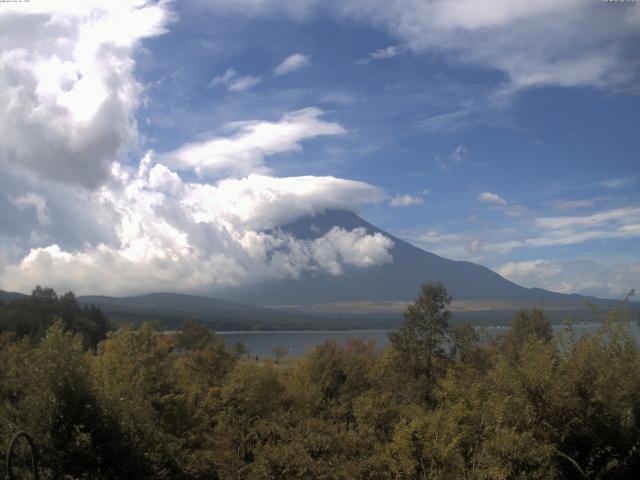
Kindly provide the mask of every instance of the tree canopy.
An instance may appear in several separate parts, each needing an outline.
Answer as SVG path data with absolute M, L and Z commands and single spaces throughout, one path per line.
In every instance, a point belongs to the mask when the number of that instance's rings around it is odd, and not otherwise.
M 15 299 L 5 304 L 0 304 L 0 339 L 7 341 L 27 338 L 33 343 L 39 341 L 56 321 L 60 320 L 64 329 L 71 332 L 80 334 L 85 344 L 93 347 L 106 338 L 107 333 L 112 327 L 111 323 L 105 314 L 98 308 L 92 305 L 86 306 L 80 306 L 73 292 L 68 292 L 59 297 L 53 289 L 36 286 L 31 295 L 25 298 Z
M 0 450 L 5 450 L 11 434 L 18 430 L 31 431 L 41 451 L 42 478 L 146 479 L 482 479 L 541 478 L 636 479 L 640 466 L 640 350 L 622 314 L 611 315 L 596 331 L 577 338 L 569 327 L 553 334 L 542 310 L 519 311 L 510 330 L 483 342 L 472 326 L 450 326 L 450 297 L 442 285 L 425 285 L 385 350 L 370 342 L 355 339 L 341 345 L 332 340 L 284 363 L 243 358 L 204 327 L 187 323 L 180 334 L 160 332 L 150 325 L 122 327 L 106 335 L 94 349 L 72 325 L 78 325 L 72 296 L 59 297 L 42 288 L 25 304 L 12 304 L 11 312 L 24 308 L 28 329 L 8 330 L 12 336 L 0 346 Z M 34 329 L 37 310 L 50 317 L 40 329 Z M 73 323 L 65 323 L 63 305 L 71 306 Z

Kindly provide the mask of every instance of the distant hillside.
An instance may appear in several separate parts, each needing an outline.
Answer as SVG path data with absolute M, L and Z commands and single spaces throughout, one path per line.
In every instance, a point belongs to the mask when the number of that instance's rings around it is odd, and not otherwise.
M 260 307 L 207 297 L 169 293 L 153 293 L 145 295 L 128 297 L 84 296 L 77 297 L 81 304 L 92 304 L 100 308 L 116 321 L 137 323 L 145 321 L 156 321 L 168 328 L 177 328 L 186 320 L 205 323 L 217 330 L 268 330 L 315 329 L 332 328 L 336 329 L 390 327 L 396 325 L 400 319 L 399 315 L 359 315 L 324 313 L 307 313 L 303 311 L 289 311 Z
M 260 308 L 225 300 L 200 296 L 160 292 L 145 295 L 126 297 L 92 296 L 78 296 L 79 301 L 86 304 L 93 304 L 107 310 L 116 308 L 121 309 L 128 309 L 132 311 L 144 311 L 150 309 L 167 312 L 178 313 L 188 313 L 193 315 L 202 314 L 210 314 L 214 312 L 240 312 L 261 311 Z
M 23 298 L 27 297 L 27 295 L 21 293 L 13 292 L 7 292 L 0 290 L 0 300 L 6 303 L 12 300 Z

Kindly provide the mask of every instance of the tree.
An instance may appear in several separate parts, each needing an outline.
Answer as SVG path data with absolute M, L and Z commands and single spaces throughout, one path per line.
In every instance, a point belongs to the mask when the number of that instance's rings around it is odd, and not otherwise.
M 530 312 L 525 309 L 520 309 L 512 321 L 510 329 L 505 338 L 507 348 L 513 351 L 518 351 L 528 341 L 534 340 L 539 340 L 545 343 L 549 342 L 553 338 L 553 333 L 550 322 L 545 318 L 544 313 L 540 308 L 534 307 Z
M 183 323 L 180 333 L 176 336 L 176 346 L 185 350 L 201 350 L 217 342 L 216 334 L 209 328 L 203 325 L 191 321 L 187 321 Z
M 75 296 L 71 291 L 59 297 L 53 289 L 37 286 L 29 297 L 16 299 L 3 306 L 0 306 L 0 330 L 4 337 L 13 340 L 18 340 L 25 337 L 35 344 L 42 339 L 50 326 L 58 319 L 62 320 L 63 327 L 67 331 L 81 334 L 83 338 L 83 344 L 85 348 L 89 347 L 94 348 L 100 341 L 104 340 L 111 329 L 110 321 L 98 307 L 92 306 L 80 307 Z
M 46 479 L 51 472 L 68 474 L 75 478 L 114 478 L 112 467 L 117 464 L 116 440 L 110 445 L 108 440 L 117 437 L 99 406 L 91 384 L 86 352 L 82 349 L 82 337 L 65 330 L 62 319 L 57 319 L 39 343 L 33 346 L 26 340 L 11 344 L 0 351 L 0 363 L 2 370 L 0 377 L 0 450 L 5 451 L 9 435 L 21 429 L 30 432 L 37 441 L 40 459 L 41 471 Z
M 438 282 L 434 284 L 430 283 L 422 285 L 421 293 L 414 303 L 408 306 L 404 313 L 404 321 L 398 330 L 390 333 L 389 338 L 392 345 L 400 354 L 402 361 L 409 369 L 414 379 L 422 383 L 421 387 L 423 400 L 431 400 L 433 388 L 438 374 L 443 367 L 444 352 L 443 343 L 447 338 L 451 313 L 447 308 L 451 301 L 451 297 L 442 283 Z

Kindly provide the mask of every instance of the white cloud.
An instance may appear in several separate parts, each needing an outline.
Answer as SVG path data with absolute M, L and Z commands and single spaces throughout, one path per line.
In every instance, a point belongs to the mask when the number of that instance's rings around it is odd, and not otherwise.
M 451 167 L 459 165 L 462 163 L 468 154 L 468 149 L 464 145 L 460 144 L 455 147 L 455 149 L 447 155 L 440 154 L 436 155 L 436 161 L 441 168 L 446 171 L 450 170 Z
M 459 260 L 468 260 L 485 262 L 489 259 L 502 259 L 516 249 L 527 249 L 532 251 L 553 247 L 582 244 L 588 242 L 640 238 L 640 209 L 634 206 L 580 215 L 545 217 L 532 217 L 529 211 L 525 210 L 521 219 L 514 226 L 494 228 L 490 224 L 483 228 L 483 224 L 475 219 L 475 231 L 460 233 L 434 229 L 406 233 L 406 237 L 417 244 L 440 255 Z M 487 201 L 495 205 L 496 200 L 492 197 L 487 196 Z M 498 203 L 502 210 L 508 211 L 512 206 L 505 207 Z
M 427 243 L 437 243 L 435 244 L 443 243 L 459 241 L 465 240 L 467 237 L 461 234 L 447 233 L 433 229 L 415 235 L 415 238 L 417 241 Z
M 434 133 L 456 131 L 466 127 L 470 124 L 470 116 L 473 112 L 473 108 L 469 105 L 468 107 L 430 116 L 420 121 L 419 126 L 426 131 Z M 445 169 L 445 164 L 440 166 Z
M 640 288 L 640 263 L 620 264 L 608 266 L 585 260 L 569 261 L 553 259 L 537 259 L 517 262 L 509 262 L 494 269 L 499 274 L 523 286 L 543 288 L 562 293 L 575 293 L 621 299 L 632 289 Z
M 300 141 L 321 136 L 343 134 L 347 132 L 337 123 L 327 122 L 320 119 L 323 113 L 320 109 L 310 107 L 300 110 L 287 113 L 277 122 L 259 121 L 236 122 L 227 125 L 225 129 L 230 135 L 223 137 L 214 137 L 208 140 L 188 144 L 164 156 L 164 160 L 170 166 L 179 170 L 189 170 L 194 169 L 201 174 L 230 174 L 242 176 L 252 172 L 269 173 L 264 161 L 265 156 L 299 151 L 302 149 Z
M 280 120 L 239 122 L 226 125 L 218 136 L 183 146 L 176 151 L 156 158 L 149 153 L 135 169 L 119 161 L 118 155 L 134 145 L 138 135 L 134 115 L 143 87 L 134 79 L 135 49 L 142 38 L 161 34 L 170 16 L 167 2 L 115 0 L 111 2 L 35 2 L 3 5 L 0 14 L 0 109 L 0 178 L 4 193 L 0 208 L 11 214 L 12 228 L 0 231 L 0 289 L 28 291 L 37 283 L 84 293 L 127 294 L 157 290 L 203 291 L 277 278 L 292 278 L 314 271 L 337 275 L 346 267 L 363 268 L 391 261 L 392 240 L 378 233 L 369 235 L 364 229 L 345 230 L 337 228 L 314 240 L 299 240 L 279 227 L 302 217 L 322 213 L 327 209 L 356 210 L 362 203 L 383 201 L 384 193 L 369 184 L 332 177 L 315 176 L 278 178 L 267 176 L 266 156 L 301 151 L 301 141 L 325 135 L 345 134 L 344 127 L 321 119 L 322 111 L 313 107 L 284 114 Z M 236 92 L 252 87 L 257 81 L 229 69 L 215 81 Z M 14 208 L 34 208 L 40 225 L 47 225 L 46 234 L 26 227 L 14 228 L 19 215 Z M 215 183 L 192 180 L 191 170 L 219 176 Z M 4 169 L 21 182 L 19 188 L 9 183 Z M 37 175 L 26 174 L 15 166 L 28 168 Z M 63 181 L 72 185 L 53 184 L 47 180 Z M 302 64 L 294 59 L 287 68 Z
M 572 210 L 576 209 L 583 208 L 593 207 L 598 199 L 594 198 L 589 199 L 573 200 L 558 200 L 553 203 L 553 208 L 557 210 Z
M 542 0 L 531 2 L 503 0 L 211 0 L 200 4 L 218 13 L 254 16 L 276 16 L 284 14 L 295 19 L 307 18 L 317 11 L 330 11 L 337 16 L 371 24 L 388 32 L 413 51 L 444 53 L 449 61 L 480 66 L 503 72 L 508 79 L 495 98 L 496 102 L 521 89 L 547 85 L 566 86 L 589 86 L 610 89 L 632 84 L 637 75 L 633 65 L 634 52 L 632 46 L 637 39 L 640 22 L 640 5 L 632 4 L 620 8 L 604 2 L 573 0 L 562 1 Z
M 149 185 L 151 189 L 163 192 L 167 192 L 176 195 L 183 191 L 184 186 L 179 176 L 164 165 L 160 164 L 155 164 L 149 171 Z
M 300 53 L 296 53 L 289 56 L 285 59 L 276 67 L 274 71 L 274 75 L 279 76 L 287 74 L 312 65 L 309 57 Z
M 507 206 L 506 200 L 501 197 L 497 194 L 490 192 L 483 192 L 478 196 L 478 200 L 481 202 L 499 206 Z
M 572 245 L 598 240 L 619 239 L 624 239 L 640 237 L 640 208 L 629 207 L 578 216 L 544 217 L 527 220 L 535 228 L 524 227 L 511 234 L 512 239 L 494 241 L 486 240 L 481 246 L 482 251 L 504 254 L 518 248 L 541 248 L 553 246 Z
M 185 208 L 189 209 L 194 219 L 199 222 L 210 223 L 218 221 L 236 225 L 240 228 L 259 231 L 290 223 L 303 216 L 311 216 L 322 213 L 327 209 L 345 209 L 353 211 L 358 205 L 367 202 L 379 202 L 383 197 L 383 193 L 378 189 L 366 183 L 332 177 L 320 177 L 310 176 L 279 178 L 252 174 L 245 178 L 221 180 L 216 186 L 197 183 L 191 184 L 181 201 Z
M 407 194 L 396 194 L 391 200 L 389 204 L 392 207 L 405 207 L 415 205 L 424 204 L 424 197 L 416 195 L 415 196 Z
M 347 231 L 341 228 L 335 227 L 322 237 L 311 242 L 310 248 L 314 258 L 323 269 L 334 275 L 342 274 L 342 264 L 360 267 L 366 267 L 384 264 L 392 261 L 392 257 L 389 251 L 394 245 L 392 240 L 380 233 L 368 235 L 364 228 L 357 228 L 351 231 Z
M 259 77 L 249 76 L 240 76 L 236 70 L 232 68 L 228 68 L 222 75 L 217 76 L 212 79 L 209 85 L 210 87 L 222 85 L 232 92 L 241 92 L 252 88 L 259 84 L 263 80 Z
M 361 65 L 365 65 L 373 61 L 382 60 L 392 58 L 397 56 L 402 52 L 402 47 L 398 45 L 393 45 L 395 46 L 390 46 L 370 52 L 367 56 L 363 58 L 356 61 L 356 63 Z
M 278 228 L 301 217 L 323 213 L 327 209 L 354 209 L 362 203 L 380 201 L 384 196 L 379 190 L 365 183 L 329 177 L 299 177 L 281 178 L 253 175 L 240 179 L 226 179 L 214 184 L 183 181 L 177 174 L 147 155 L 136 172 L 116 168 L 113 181 L 92 193 L 84 202 L 95 218 L 111 223 L 115 229 L 116 239 L 86 243 L 79 248 L 69 249 L 53 242 L 34 247 L 14 261 L 3 259 L 3 270 L 0 275 L 0 289 L 28 291 L 39 282 L 61 289 L 73 289 L 80 293 L 128 294 L 156 290 L 205 291 L 277 278 L 296 278 L 306 272 L 319 271 L 334 275 L 341 274 L 345 265 L 363 268 L 391 261 L 392 240 L 380 234 L 369 234 L 363 229 L 345 230 L 337 228 L 315 240 L 300 240 Z
M 640 222 L 640 208 L 629 207 L 594 213 L 588 215 L 576 216 L 546 217 L 535 219 L 535 225 L 541 228 L 552 230 L 561 230 L 583 228 L 591 230 L 596 227 L 634 224 Z
M 46 225 L 51 223 L 50 215 L 45 198 L 41 195 L 31 192 L 29 192 L 15 197 L 9 197 L 10 201 L 17 207 L 21 209 L 30 208 L 30 207 L 35 209 L 39 225 Z
M 375 24 L 382 25 L 417 51 L 445 51 L 450 59 L 495 68 L 507 73 L 510 83 L 506 91 L 543 85 L 611 87 L 628 81 L 631 74 L 624 50 L 627 39 L 637 34 L 638 19 L 631 14 L 638 6 L 625 9 L 614 9 L 600 2 L 583 2 L 579 0 L 560 2 L 545 0 L 534 2 L 515 2 L 507 0 L 462 0 L 457 2 L 412 0 L 366 1 L 353 0 L 341 3 L 339 8 L 343 14 L 369 20 Z
M 633 177 L 627 177 L 625 178 L 616 178 L 599 181 L 594 184 L 596 186 L 603 187 L 609 189 L 618 189 L 626 187 L 631 185 L 635 183 L 637 179 Z
M 128 149 L 138 136 L 134 114 L 142 87 L 134 77 L 134 52 L 142 39 L 162 34 L 169 17 L 167 4 L 141 0 L 129 1 L 115 0 L 108 2 L 90 1 L 84 2 L 56 1 L 2 4 L 0 14 L 0 109 L 3 113 L 0 117 L 0 164 L 24 168 L 44 178 L 94 188 L 108 178 L 111 161 Z

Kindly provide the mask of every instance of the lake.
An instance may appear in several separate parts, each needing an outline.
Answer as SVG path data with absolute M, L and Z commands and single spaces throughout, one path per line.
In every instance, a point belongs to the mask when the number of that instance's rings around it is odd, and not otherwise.
M 320 345 L 331 339 L 335 339 L 339 344 L 344 345 L 350 338 L 369 339 L 374 339 L 378 348 L 385 348 L 388 344 L 387 334 L 390 330 L 359 330 L 337 331 L 325 330 L 327 331 L 249 331 L 227 332 L 216 332 L 231 349 L 237 342 L 241 342 L 247 347 L 251 356 L 268 357 L 274 358 L 272 350 L 276 347 L 282 347 L 288 351 L 288 356 L 301 356 L 314 347 Z
M 282 347 L 288 352 L 288 356 L 294 357 L 301 356 L 314 347 L 320 345 L 331 339 L 335 339 L 340 345 L 344 345 L 351 337 L 365 340 L 373 339 L 376 343 L 376 347 L 383 349 L 389 344 L 388 335 L 389 330 L 319 330 L 317 331 L 251 331 L 217 332 L 229 348 L 233 348 L 236 342 L 241 342 L 247 347 L 251 356 L 263 358 L 274 358 L 273 349 L 277 347 Z M 575 323 L 573 328 L 577 337 L 596 330 L 601 323 Z M 491 326 L 483 328 L 481 334 L 489 337 L 506 331 L 508 327 Z M 640 342 L 640 330 L 635 322 L 630 328 L 636 339 Z M 563 325 L 553 325 L 554 332 L 560 330 Z

